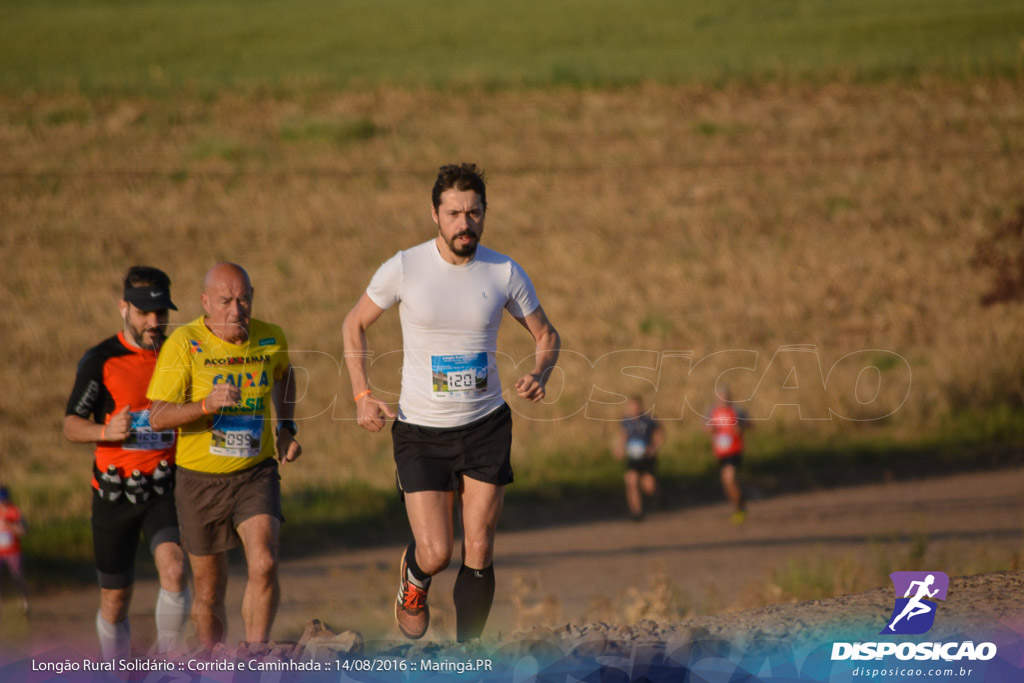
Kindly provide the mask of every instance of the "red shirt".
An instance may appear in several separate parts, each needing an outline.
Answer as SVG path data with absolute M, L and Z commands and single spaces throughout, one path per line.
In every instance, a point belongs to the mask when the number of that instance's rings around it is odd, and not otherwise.
M 20 511 L 17 507 L 11 504 L 4 504 L 0 503 L 0 556 L 7 556 L 17 554 L 21 552 L 20 539 L 7 525 L 11 525 L 20 524 L 22 519 Z
M 714 455 L 719 458 L 723 458 L 742 453 L 743 449 L 743 432 L 740 422 L 741 418 L 737 412 L 728 406 L 720 406 L 712 410 L 708 423 L 712 432 L 712 446 Z

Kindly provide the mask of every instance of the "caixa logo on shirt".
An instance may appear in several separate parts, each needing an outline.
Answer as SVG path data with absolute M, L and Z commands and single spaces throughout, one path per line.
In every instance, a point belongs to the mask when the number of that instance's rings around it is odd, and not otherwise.
M 945 600 L 947 595 L 949 579 L 945 573 L 936 571 L 902 571 L 890 574 L 896 593 L 895 603 L 892 614 L 887 624 L 879 634 L 897 634 L 906 635 L 923 634 L 932 628 L 938 607 L 936 600 Z
M 229 384 L 239 388 L 264 387 L 269 386 L 268 376 L 265 370 L 259 373 L 250 372 L 231 374 L 219 374 L 214 377 L 212 384 L 215 386 L 222 383 Z

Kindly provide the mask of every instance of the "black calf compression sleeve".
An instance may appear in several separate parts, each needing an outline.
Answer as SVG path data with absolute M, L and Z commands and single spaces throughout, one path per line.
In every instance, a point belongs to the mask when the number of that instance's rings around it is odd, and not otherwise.
M 456 579 L 453 592 L 456 615 L 457 640 L 460 642 L 479 637 L 483 631 L 493 602 L 495 583 L 493 564 L 484 569 L 474 569 L 463 564 Z

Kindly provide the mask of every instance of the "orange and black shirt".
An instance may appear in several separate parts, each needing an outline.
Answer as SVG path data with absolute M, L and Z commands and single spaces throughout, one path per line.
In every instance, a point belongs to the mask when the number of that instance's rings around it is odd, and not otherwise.
M 111 464 L 115 465 L 123 479 L 137 469 L 144 474 L 151 474 L 162 459 L 173 465 L 176 441 L 175 430 L 156 432 L 149 427 L 150 400 L 145 396 L 157 359 L 157 352 L 127 345 L 122 331 L 86 352 L 78 366 L 75 383 L 64 414 L 93 420 L 98 424 L 107 424 L 112 414 L 128 405 L 132 421 L 131 432 L 124 441 L 100 441 L 95 450 L 96 468 L 102 472 Z M 99 487 L 94 477 L 92 486 Z

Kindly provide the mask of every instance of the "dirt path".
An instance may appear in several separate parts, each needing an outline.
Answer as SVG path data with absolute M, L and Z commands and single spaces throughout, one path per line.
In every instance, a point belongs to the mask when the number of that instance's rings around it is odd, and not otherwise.
M 717 505 L 650 514 L 645 522 L 616 521 L 501 533 L 496 558 L 500 581 L 488 634 L 499 635 L 536 624 L 636 621 L 639 617 L 671 622 L 682 617 L 756 607 L 773 598 L 785 598 L 785 581 L 854 582 L 858 571 L 885 565 L 888 571 L 921 568 L 957 573 L 963 566 L 975 573 L 1006 565 L 1024 547 L 1024 468 L 784 496 L 752 503 L 748 522 L 737 528 L 730 523 L 727 506 Z M 395 638 L 391 608 L 396 586 L 398 547 L 352 551 L 283 562 L 281 572 L 283 598 L 274 636 L 281 640 L 297 640 L 309 618 L 318 617 L 337 629 L 355 629 L 371 640 Z M 82 588 L 35 597 L 31 625 L 19 627 L 10 611 L 3 616 L 10 646 L 30 655 L 67 644 L 86 654 L 94 650 L 95 590 Z M 455 629 L 450 594 L 457 567 L 437 576 L 431 593 L 433 619 L 429 638 L 450 640 Z M 152 635 L 151 607 L 157 590 L 154 581 L 141 581 L 136 590 L 132 625 L 137 645 L 145 650 Z M 242 638 L 238 614 L 244 576 L 235 569 L 229 584 L 228 605 L 231 638 Z M 917 558 L 927 566 L 909 566 Z

